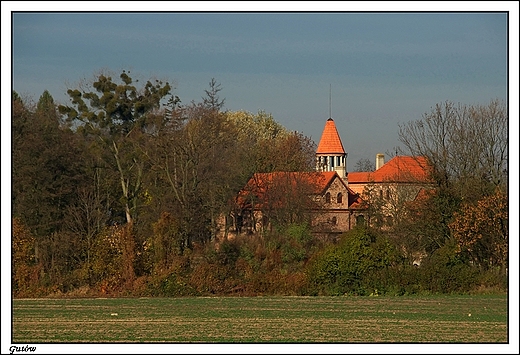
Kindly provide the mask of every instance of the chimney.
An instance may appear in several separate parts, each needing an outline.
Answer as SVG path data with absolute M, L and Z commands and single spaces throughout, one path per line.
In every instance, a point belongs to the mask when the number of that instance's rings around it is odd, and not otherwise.
M 379 153 L 377 154 L 376 155 L 376 170 L 377 170 L 382 167 L 385 163 L 385 159 L 384 155 L 385 154 Z

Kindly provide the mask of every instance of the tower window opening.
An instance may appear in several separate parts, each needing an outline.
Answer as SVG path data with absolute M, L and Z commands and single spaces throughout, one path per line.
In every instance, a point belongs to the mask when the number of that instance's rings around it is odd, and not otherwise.
M 340 204 L 342 203 L 342 193 L 340 193 L 342 192 L 338 193 L 337 198 L 337 203 Z

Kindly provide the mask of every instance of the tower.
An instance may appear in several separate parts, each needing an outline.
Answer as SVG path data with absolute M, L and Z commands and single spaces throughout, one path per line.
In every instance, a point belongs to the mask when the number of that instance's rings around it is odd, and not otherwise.
M 329 118 L 326 122 L 316 153 L 316 171 L 336 171 L 341 178 L 346 178 L 346 159 L 347 155 L 344 149 L 333 119 Z

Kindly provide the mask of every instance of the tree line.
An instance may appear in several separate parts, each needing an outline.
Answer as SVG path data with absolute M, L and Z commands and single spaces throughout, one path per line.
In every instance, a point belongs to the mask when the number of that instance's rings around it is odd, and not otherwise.
M 224 111 L 224 100 L 219 97 L 221 86 L 212 78 L 200 102 L 183 103 L 168 82 L 151 79 L 142 84 L 123 70 L 117 78 L 107 73 L 100 74 L 90 83 L 81 83 L 77 88 L 68 90 L 69 104 L 57 104 L 46 90 L 35 104 L 12 92 L 12 253 L 13 295 L 22 297 L 83 291 L 90 294 L 171 295 L 228 293 L 232 292 L 302 294 L 331 293 L 319 270 L 330 266 L 330 243 L 313 239 L 306 218 L 279 222 L 267 235 L 251 237 L 247 240 L 216 241 L 219 216 L 233 214 L 235 196 L 255 172 L 310 171 L 314 168 L 315 144 L 310 138 L 284 128 L 267 112 Z M 473 137 L 484 129 L 492 129 L 495 134 L 500 127 L 475 127 L 466 137 L 454 137 L 444 153 L 437 148 L 420 150 L 438 142 L 438 138 L 421 131 L 430 126 L 411 123 L 402 127 L 402 137 L 412 153 L 427 156 L 435 165 L 436 194 L 426 205 L 417 207 L 416 214 L 389 231 L 371 230 L 350 235 L 377 235 L 378 242 L 357 245 L 364 248 L 392 246 L 399 252 L 398 241 L 409 239 L 426 246 L 431 255 L 456 240 L 453 255 L 467 265 L 488 266 L 507 262 L 507 149 L 503 150 L 503 130 L 492 141 L 481 144 L 482 137 Z M 479 158 L 472 156 L 479 169 L 472 168 L 466 160 L 457 160 L 453 148 L 465 153 L 466 146 L 454 145 L 470 137 L 480 144 Z M 493 101 L 480 115 L 502 117 L 505 108 Z M 379 263 L 376 269 L 403 266 L 407 261 L 395 259 L 392 263 Z M 424 122 L 439 116 L 448 121 L 453 119 L 442 111 L 423 117 Z M 489 210 L 495 211 L 492 223 L 488 223 Z M 449 163 L 443 160 L 447 152 L 451 152 Z M 405 231 L 422 231 L 409 235 Z M 485 163 L 497 169 L 488 170 Z
M 93 272 L 95 253 L 108 253 L 99 237 L 105 234 L 108 239 L 115 228 L 121 228 L 121 251 L 124 282 L 132 282 L 136 277 L 152 272 L 144 256 L 155 258 L 153 265 L 167 263 L 176 255 L 181 255 L 195 243 L 204 243 L 214 238 L 217 217 L 232 207 L 229 203 L 254 172 L 268 172 L 278 170 L 307 170 L 312 167 L 313 141 L 297 132 L 289 132 L 267 113 L 231 112 L 222 110 L 224 101 L 219 98 L 220 85 L 213 80 L 201 101 L 184 104 L 173 93 L 169 83 L 151 79 L 140 86 L 124 70 L 116 81 L 109 74 L 100 74 L 93 82 L 68 91 L 69 105 L 58 105 L 46 90 L 33 107 L 13 92 L 12 143 L 12 187 L 13 217 L 34 237 L 33 262 L 41 268 L 40 273 L 48 284 L 61 284 L 72 272 L 83 273 L 81 280 L 90 284 L 98 282 Z

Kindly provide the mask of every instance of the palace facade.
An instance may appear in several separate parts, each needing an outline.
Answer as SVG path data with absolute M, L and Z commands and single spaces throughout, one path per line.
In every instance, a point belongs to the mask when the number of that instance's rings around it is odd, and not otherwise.
M 429 186 L 427 161 L 422 157 L 396 156 L 386 163 L 383 154 L 376 154 L 376 170 L 366 172 L 347 172 L 347 156 L 333 118 L 328 118 L 316 151 L 316 172 L 285 172 L 257 173 L 253 175 L 238 195 L 236 201 L 236 211 L 223 222 L 221 232 L 226 238 L 246 233 L 255 233 L 269 228 L 280 219 L 286 222 L 301 221 L 304 214 L 311 226 L 314 234 L 321 235 L 338 235 L 351 229 L 358 224 L 375 223 L 391 225 L 396 218 L 396 213 L 401 210 L 398 206 L 416 199 Z M 379 212 L 374 214 L 373 207 L 376 199 Z

